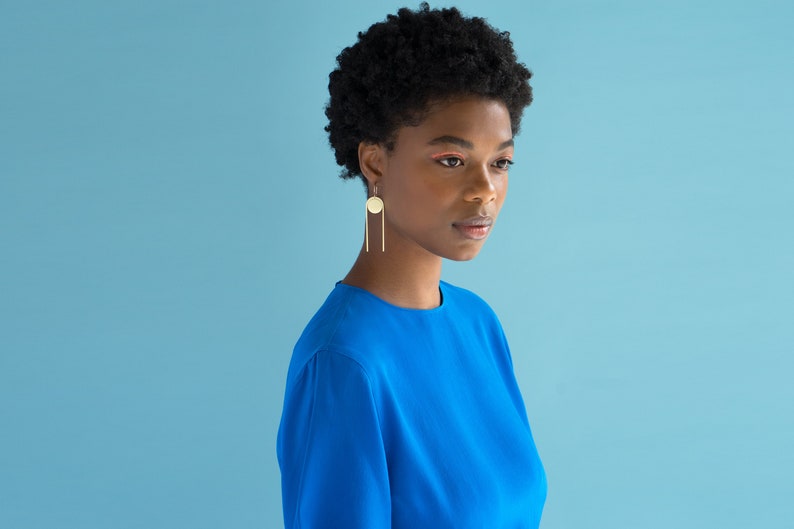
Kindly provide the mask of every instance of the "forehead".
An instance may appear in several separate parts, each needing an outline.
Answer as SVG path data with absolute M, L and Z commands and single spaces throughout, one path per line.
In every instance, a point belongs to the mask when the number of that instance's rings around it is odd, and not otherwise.
M 418 125 L 402 127 L 397 133 L 397 143 L 425 143 L 441 136 L 455 136 L 466 140 L 473 144 L 476 148 L 502 144 L 512 138 L 512 130 L 510 116 L 506 106 L 501 101 L 477 97 L 467 97 L 431 105 L 423 120 Z

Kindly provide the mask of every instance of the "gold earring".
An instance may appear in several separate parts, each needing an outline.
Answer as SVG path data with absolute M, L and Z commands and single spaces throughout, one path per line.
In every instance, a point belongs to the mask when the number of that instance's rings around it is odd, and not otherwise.
M 385 223 L 384 204 L 382 199 L 377 196 L 377 185 L 374 186 L 373 196 L 368 198 L 365 204 L 365 243 L 366 251 L 369 252 L 369 246 L 368 237 L 369 233 L 368 222 L 369 213 L 376 214 L 381 214 L 382 232 L 381 238 L 382 244 L 382 252 L 385 252 Z

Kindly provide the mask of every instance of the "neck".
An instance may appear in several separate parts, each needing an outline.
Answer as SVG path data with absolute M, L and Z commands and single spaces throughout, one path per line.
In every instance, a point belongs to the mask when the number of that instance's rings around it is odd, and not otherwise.
M 401 248 L 397 245 L 387 246 L 385 252 L 381 252 L 380 247 L 374 248 L 370 240 L 370 251 L 366 252 L 363 247 L 350 271 L 341 282 L 361 288 L 394 305 L 406 308 L 427 309 L 438 307 L 441 303 L 439 288 L 441 272 L 441 258 L 421 248 Z

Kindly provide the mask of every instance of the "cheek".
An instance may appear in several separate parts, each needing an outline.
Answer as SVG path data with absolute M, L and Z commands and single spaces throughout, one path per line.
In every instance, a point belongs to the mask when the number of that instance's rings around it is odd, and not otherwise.
M 499 210 L 500 210 L 506 198 L 508 187 L 508 181 L 507 177 L 505 177 L 499 181 L 498 185 L 496 186 L 497 190 L 496 202 Z
M 440 201 L 432 189 L 425 186 L 413 185 L 401 188 L 398 196 L 395 200 L 394 207 L 392 211 L 395 219 L 398 219 L 401 224 L 410 225 L 421 225 L 425 224 L 438 213 Z
M 434 175 L 428 175 L 426 167 L 406 164 L 390 167 L 391 171 L 389 175 L 389 193 L 384 198 L 391 198 L 395 207 L 421 216 L 434 209 L 428 205 L 438 204 L 439 200 L 441 187 Z

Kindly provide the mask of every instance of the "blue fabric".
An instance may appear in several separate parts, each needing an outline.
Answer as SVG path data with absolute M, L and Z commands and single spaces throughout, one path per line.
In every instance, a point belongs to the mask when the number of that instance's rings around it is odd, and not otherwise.
M 502 328 L 491 308 L 474 293 L 441 282 L 442 304 L 434 310 L 416 310 L 396 307 L 359 288 L 338 284 L 306 328 L 295 347 L 289 370 L 277 448 L 282 477 L 283 506 L 286 529 L 344 528 L 351 529 L 538 528 L 546 495 L 546 478 L 533 440 Z

